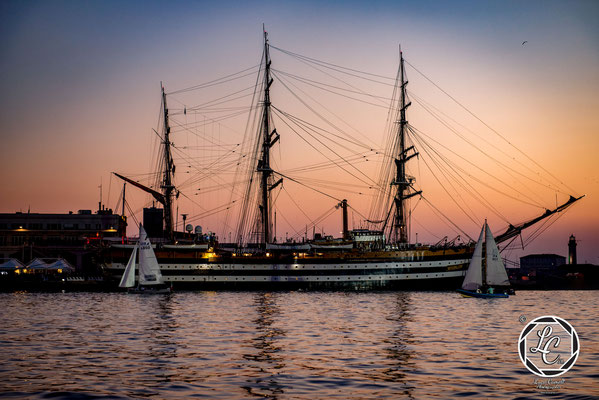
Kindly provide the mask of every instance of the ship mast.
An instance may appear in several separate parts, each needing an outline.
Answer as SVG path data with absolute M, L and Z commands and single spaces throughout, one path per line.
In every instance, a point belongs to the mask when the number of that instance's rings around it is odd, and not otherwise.
M 397 191 L 394 198 L 394 206 L 395 210 L 391 232 L 391 241 L 398 243 L 408 243 L 407 217 L 407 200 L 412 197 L 422 193 L 421 191 L 411 191 L 414 178 L 406 176 L 406 163 L 413 157 L 418 155 L 413 146 L 406 148 L 406 130 L 408 123 L 406 117 L 406 110 L 411 104 L 411 102 L 407 102 L 406 89 L 408 82 L 405 78 L 405 74 L 403 54 L 400 49 L 400 69 L 399 73 L 401 82 L 400 107 L 400 115 L 398 137 L 399 135 L 399 152 L 395 160 L 396 168 L 396 175 L 395 180 L 390 184 L 397 187 Z
M 173 228 L 172 211 L 173 193 L 175 188 L 172 182 L 175 168 L 171 152 L 169 117 L 166 98 L 166 94 L 163 86 L 161 83 L 163 110 L 164 128 L 163 143 L 164 149 L 163 158 L 163 176 L 161 184 L 164 197 L 164 226 L 166 237 L 172 241 L 174 233 Z
M 264 28 L 264 60 L 265 64 L 264 77 L 264 99 L 262 121 L 262 143 L 261 158 L 258 162 L 257 171 L 261 174 L 260 187 L 260 203 L 259 203 L 261 223 L 261 243 L 265 249 L 267 244 L 272 242 L 272 220 L 271 216 L 272 212 L 270 195 L 270 191 L 282 182 L 282 178 L 278 180 L 275 184 L 271 185 L 273 171 L 270 165 L 270 148 L 279 140 L 279 136 L 275 129 L 271 130 L 271 116 L 270 87 L 273 82 L 270 72 L 271 62 L 269 52 L 268 35 Z

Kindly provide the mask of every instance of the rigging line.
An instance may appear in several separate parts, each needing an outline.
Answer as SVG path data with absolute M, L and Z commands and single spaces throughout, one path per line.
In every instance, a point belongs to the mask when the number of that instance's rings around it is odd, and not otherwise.
M 286 173 L 297 173 L 310 171 L 314 169 L 318 169 L 329 168 L 335 164 L 328 161 L 317 162 L 317 163 L 294 167 L 290 169 L 285 170 Z M 348 157 L 347 160 L 356 163 L 362 161 L 369 152 L 362 153 L 358 153 L 353 156 Z
M 232 112 L 228 114 L 217 116 L 213 118 L 211 117 L 207 118 L 210 120 L 210 125 L 217 124 L 226 128 L 238 134 L 236 130 L 225 125 L 220 122 L 234 118 L 238 116 L 243 115 L 252 111 L 251 109 L 242 109 L 244 110 Z M 191 124 L 184 124 L 179 122 L 178 125 L 184 129 L 189 131 L 190 128 L 198 128 L 201 124 L 197 123 Z M 206 118 L 208 115 L 204 113 L 194 113 Z M 198 136 L 197 132 L 194 136 Z M 180 130 L 175 130 L 178 132 Z
M 490 126 L 456 99 L 447 92 L 441 88 L 423 73 L 417 69 L 417 68 L 407 61 L 404 61 L 409 65 L 422 76 L 453 101 L 498 136 L 516 150 L 523 155 L 540 168 L 544 171 L 550 176 L 562 185 L 573 193 L 577 193 L 575 191 L 556 177 L 550 172 L 529 156 L 513 144 L 497 131 Z
M 251 228 L 252 220 L 256 220 L 257 207 L 250 211 L 250 207 L 252 200 L 252 194 L 257 195 L 257 190 L 252 191 L 254 176 L 254 167 L 256 167 L 259 144 L 258 138 L 252 138 L 254 129 L 259 129 L 260 112 L 248 113 L 243 137 L 241 153 L 251 153 L 253 155 L 251 159 L 246 159 L 245 165 L 240 153 L 239 161 L 236 168 L 236 173 L 243 174 L 250 177 L 243 191 L 244 195 L 241 198 L 241 204 L 239 210 L 239 216 L 235 230 L 236 240 L 241 245 L 244 240 L 249 240 L 249 231 Z M 265 66 L 265 51 L 264 49 L 261 56 L 260 67 L 255 82 L 254 90 L 251 103 L 252 109 L 260 102 L 261 88 L 261 74 Z M 227 222 L 231 214 L 228 211 L 225 217 Z M 232 191 L 230 195 L 230 201 L 234 195 Z
M 486 199 L 474 186 L 464 179 L 464 177 L 457 173 L 456 169 L 463 172 L 466 175 L 497 192 L 497 190 L 487 185 L 469 174 L 461 168 L 451 162 L 444 156 L 438 152 L 435 148 L 424 142 L 418 137 L 419 143 L 425 145 L 439 158 L 439 162 L 433 160 L 440 170 L 447 171 L 443 174 L 456 194 L 464 203 L 472 215 L 478 218 L 472 209 L 468 206 L 466 201 L 462 197 L 460 191 L 455 188 L 448 177 L 458 185 L 469 195 L 480 203 L 494 213 L 505 222 L 509 224 L 509 220 Z M 432 157 L 432 154 L 427 151 L 426 153 Z
M 125 201 L 125 205 L 127 208 L 131 217 L 138 226 L 139 224 L 139 222 L 131 208 L 128 201 Z
M 325 162 L 317 164 L 302 166 L 284 170 L 281 172 L 292 174 L 299 174 L 327 170 L 334 166 L 336 164 L 329 162 Z M 363 156 L 356 156 L 353 158 L 348 158 L 348 161 L 352 162 L 354 165 L 367 162 Z M 378 161 L 374 160 L 369 162 L 376 163 L 380 161 Z M 370 189 L 372 186 L 369 186 Z
M 462 176 L 457 173 L 456 169 L 462 172 L 474 180 L 491 189 L 501 194 L 503 193 L 489 186 L 471 175 L 463 169 L 453 163 L 434 148 L 424 141 L 417 135 L 417 140 L 422 146 L 427 148 L 438 157 L 439 162 L 433 160 L 441 171 L 441 162 L 445 163 L 443 168 L 447 173 L 443 176 L 449 176 L 454 182 L 465 190 L 469 195 L 498 216 L 505 222 L 509 223 L 509 220 L 492 205 L 483 195 L 478 192 L 474 186 L 465 180 Z M 460 193 L 450 182 L 450 184 L 458 196 L 463 200 L 463 199 Z M 476 216 L 473 210 L 469 207 L 467 207 L 472 214 Z M 425 150 L 427 155 L 432 156 L 432 154 Z M 465 200 L 463 204 L 467 204 Z M 450 173 L 452 170 L 453 174 Z
M 301 185 L 310 189 L 314 191 L 332 199 L 338 202 L 339 202 L 343 201 L 339 199 L 326 193 L 314 188 L 307 185 L 295 179 L 285 175 L 277 171 L 272 171 L 273 173 L 278 175 L 284 178 Z
M 222 149 L 227 150 L 227 146 L 231 146 L 229 144 L 217 143 L 210 138 L 210 139 L 205 135 L 203 136 L 197 133 L 193 130 L 189 128 L 185 125 L 181 123 L 174 119 L 170 121 L 172 122 L 179 127 L 184 131 L 186 131 L 197 137 L 202 139 L 209 143 L 210 143 L 214 146 L 224 148 Z M 233 129 L 226 126 L 227 125 L 221 125 L 228 129 L 230 129 L 234 131 Z
M 207 106 L 213 106 L 218 105 L 240 99 L 252 94 L 252 93 L 224 101 L 220 101 L 227 98 L 249 90 L 254 89 L 254 86 L 249 86 L 249 87 L 242 89 L 220 97 L 215 99 L 210 100 L 200 104 L 188 107 L 187 110 L 188 112 L 193 111 L 197 111 Z M 180 104 L 185 105 L 185 104 L 180 102 Z
M 409 128 L 415 135 L 419 136 L 421 135 L 434 142 L 456 156 L 497 181 L 502 184 L 512 189 L 517 193 L 530 200 L 531 201 L 535 201 L 527 195 L 508 185 L 496 176 L 489 173 L 470 161 L 440 143 L 430 136 L 415 128 L 409 126 Z M 482 180 L 472 175 L 466 170 L 462 168 L 454 162 L 450 160 L 446 157 L 438 153 L 438 156 L 443 159 L 445 163 L 460 171 L 482 185 L 494 191 L 507 197 L 520 202 L 524 204 L 545 209 L 542 205 L 525 201 L 502 191 L 493 187 Z M 433 147 L 427 144 L 431 149 Z
M 199 175 L 203 178 L 207 178 L 211 180 L 216 184 L 221 184 L 222 186 L 222 183 L 217 180 L 212 174 L 206 173 L 204 175 L 200 175 L 205 172 L 200 170 L 196 167 L 193 167 L 199 171 Z M 177 152 L 179 152 L 181 151 L 176 148 L 173 149 Z M 184 184 L 187 184 L 187 181 L 184 181 Z M 235 189 L 235 186 L 233 186 L 233 189 Z M 235 190 L 232 190 L 232 192 L 235 192 Z M 239 193 L 235 193 L 238 195 L 239 195 Z
M 371 82 L 388 86 L 393 86 L 393 84 L 381 82 L 376 80 L 357 75 L 325 65 L 321 63 L 311 61 L 308 59 L 300 57 L 294 57 L 304 64 L 317 71 L 323 74 L 348 86 L 360 91 L 361 89 L 339 78 L 316 67 L 317 66 L 327 68 L 334 71 L 347 75 Z M 365 93 L 367 92 L 361 91 Z
M 527 238 L 525 242 L 525 246 L 528 246 L 555 223 L 559 220 L 558 219 L 562 217 L 565 213 L 558 213 L 555 218 L 549 218 L 548 222 L 550 222 L 543 230 L 539 232 L 533 237 L 532 235 L 528 238 Z
M 308 61 L 324 66 L 330 66 L 354 72 L 389 80 L 394 82 L 396 80 L 390 77 L 371 73 L 335 64 L 330 63 L 312 58 L 296 53 L 276 47 L 271 45 L 271 48 L 273 48 L 288 55 Z M 391 83 L 387 83 L 375 81 L 375 82 L 387 85 L 394 85 Z M 359 78 L 366 79 L 359 76 Z M 342 72 L 341 70 L 337 72 Z
M 230 209 L 237 200 L 234 200 L 233 202 L 216 207 L 205 212 L 192 217 L 187 219 L 187 221 L 191 223 L 191 222 L 199 220 L 199 219 L 208 217 Z M 234 228 L 228 225 L 226 227 L 232 230 Z
M 319 131 L 325 132 L 341 140 L 343 140 L 362 148 L 367 149 L 374 151 L 372 147 L 357 141 L 351 141 L 355 139 L 350 136 L 349 139 L 340 135 L 334 133 L 310 123 L 298 117 L 296 117 L 278 108 L 279 107 L 271 106 L 275 109 L 288 118 L 297 121 L 301 122 L 303 125 L 308 126 L 315 132 Z M 299 125 L 298 122 L 295 123 Z
M 470 241 L 475 241 L 470 236 L 457 225 L 450 219 L 446 216 L 436 207 L 426 198 L 423 196 L 421 196 L 424 201 L 439 214 L 448 222 L 452 225 L 454 229 L 455 229 L 462 234 L 470 239 Z
M 253 66 L 238 72 L 219 78 L 204 83 L 181 89 L 166 93 L 167 95 L 171 95 L 205 88 L 239 79 L 246 76 L 252 75 L 255 73 L 253 72 L 236 77 L 235 76 L 254 69 L 260 65 L 255 65 Z
M 343 133 L 354 140 L 356 140 L 353 137 L 340 129 L 318 113 L 304 101 L 295 93 L 279 78 L 279 82 L 299 101 L 307 108 L 320 118 L 326 123 L 330 125 L 334 128 Z M 338 154 L 323 143 L 312 135 L 306 130 L 304 129 L 305 132 L 309 134 L 309 135 L 320 143 L 336 155 L 341 158 Z M 359 173 L 363 175 L 368 179 L 374 182 L 373 180 L 355 167 L 351 166 L 359 172 Z M 321 104 L 320 103 L 319 103 L 314 100 L 317 104 Z
M 282 186 L 282 190 L 285 191 L 285 192 L 293 203 L 302 213 L 306 218 L 306 219 L 310 220 L 310 218 L 299 205 L 287 190 L 284 186 Z
M 200 109 L 205 113 L 216 114 L 227 112 L 240 111 L 250 110 L 248 106 L 240 106 L 218 107 L 214 107 L 210 106 L 211 108 L 204 107 Z M 199 110 L 192 110 L 186 109 L 186 114 L 182 112 L 174 112 L 169 115 L 174 115 L 178 116 L 182 115 L 203 115 Z M 201 124 L 201 121 L 197 121 L 193 122 L 188 122 L 187 125 L 192 126 Z M 249 94 L 244 96 L 247 97 L 252 94 Z
M 277 78 L 278 81 L 302 104 L 309 110 L 324 122 L 330 126 L 337 131 L 346 135 L 354 141 L 359 143 L 359 141 L 339 127 L 330 121 L 318 112 L 292 90 L 288 86 L 283 79 L 276 74 L 273 73 L 273 77 Z M 305 91 L 290 83 L 294 88 L 303 94 L 308 98 L 328 112 L 343 123 L 363 137 L 368 139 L 367 136 L 362 133 L 358 130 L 352 126 L 342 118 L 318 101 L 313 98 L 312 96 L 308 95 Z M 377 147 L 375 146 L 369 146 L 372 147 Z
M 299 128 L 334 154 L 339 157 L 340 160 L 348 164 L 366 178 L 372 180 L 369 176 L 365 174 L 354 165 L 348 162 L 348 160 L 360 153 L 355 153 L 354 150 L 348 147 L 336 142 L 329 138 L 323 135 L 317 131 L 309 127 L 303 126 L 300 122 L 296 120 L 292 117 L 288 117 L 289 121 L 292 122 Z M 340 155 L 330 147 L 313 135 L 310 131 L 333 143 L 338 145 L 342 148 L 350 152 L 354 153 L 346 158 Z M 280 109 L 276 109 L 277 112 L 282 113 Z M 328 160 L 333 161 L 332 159 L 327 157 Z M 361 158 L 365 158 L 367 160 L 365 155 Z M 287 116 L 286 114 L 282 114 L 283 116 Z
M 379 107 L 388 108 L 388 102 L 392 99 L 382 96 L 374 95 L 363 91 L 353 90 L 348 89 L 316 81 L 283 71 L 276 69 L 272 69 L 277 73 L 279 73 L 295 80 L 327 92 L 331 93 L 347 98 L 375 106 Z M 358 94 L 370 97 L 374 99 L 381 100 L 386 100 L 385 104 L 377 104 L 369 102 L 333 91 L 334 90 L 323 88 L 327 87 L 344 91 L 351 93 Z
M 423 157 L 423 161 L 435 179 L 448 196 L 450 197 L 453 202 L 464 214 L 466 216 L 476 225 L 479 223 L 466 211 L 449 191 L 437 176 L 434 171 L 425 159 Z M 461 199 L 459 191 L 457 191 L 449 181 L 445 173 L 443 173 L 443 169 L 435 159 L 431 155 L 431 161 L 435 163 L 448 182 L 449 182 L 452 188 Z M 428 155 L 428 151 L 423 144 L 422 149 Z
M 459 135 L 457 129 L 452 128 L 437 115 L 427 108 L 433 109 L 437 112 L 461 127 L 479 139 L 483 141 L 508 158 L 515 161 L 526 169 L 533 173 L 533 175 L 540 175 L 538 172 L 533 170 L 530 166 L 526 165 L 519 160 L 517 160 L 511 155 L 494 145 L 482 136 L 473 131 L 449 116 L 445 113 L 423 99 L 410 92 L 414 99 L 418 103 L 437 120 L 469 144 L 473 144 L 461 135 Z M 535 180 L 512 168 L 489 156 L 487 156 L 507 169 L 509 169 L 538 185 L 545 187 L 563 194 L 569 194 L 550 184 L 545 184 Z M 539 178 L 544 179 L 543 177 L 539 176 Z
M 276 210 L 278 211 L 277 215 L 283 218 L 285 222 L 286 222 L 290 229 L 295 231 L 296 233 L 296 235 L 298 231 L 288 219 L 286 218 L 284 213 L 280 211 L 282 210 L 280 209 Z M 283 243 L 286 243 L 282 241 L 280 241 Z M 295 235 L 291 237 L 295 237 Z M 275 239 L 276 241 L 276 236 Z
M 310 224 L 307 224 L 307 229 L 313 228 L 327 219 L 336 211 L 336 207 L 334 205 L 333 207 L 329 209 L 319 217 L 312 221 L 310 221 Z M 294 238 L 300 238 L 305 231 L 303 229 L 299 229 L 295 231 L 295 233 L 291 236 L 292 240 Z
M 315 146 L 307 140 L 294 129 L 289 124 L 285 119 L 281 119 L 282 122 L 287 125 L 289 129 L 297 135 L 315 150 L 344 171 L 353 177 L 357 179 L 367 185 L 371 185 L 369 183 L 363 180 L 349 171 L 341 165 L 330 158 L 322 152 Z M 341 156 L 336 152 L 313 135 L 308 132 L 304 130 L 311 137 L 334 154 L 340 159 L 344 161 L 351 167 L 357 170 L 360 174 L 364 175 L 367 179 L 371 179 L 357 168 L 347 161 Z M 275 112 L 279 111 L 275 107 Z M 375 185 L 376 185 L 376 182 L 372 181 Z
M 420 223 L 418 219 L 416 217 L 412 217 L 413 221 L 422 229 L 426 231 L 429 235 L 433 236 L 436 240 L 440 240 L 442 238 L 439 235 L 434 233 L 427 228 L 425 224 Z
M 513 172 L 530 180 L 535 183 L 539 184 L 539 182 L 533 180 L 520 172 L 515 170 L 499 160 L 483 151 L 482 149 L 467 139 L 451 126 L 447 124 L 423 105 L 421 106 L 443 125 L 457 136 L 473 147 L 482 154 L 493 161 L 499 166 L 511 177 L 519 183 L 523 183 L 515 176 L 510 172 Z M 537 207 L 542 207 L 538 201 L 512 187 L 509 187 L 523 196 L 533 202 L 535 202 Z M 454 152 L 431 137 L 427 135 L 429 138 L 445 148 L 452 153 L 468 162 L 465 158 Z M 494 179 L 499 181 L 504 185 L 508 185 L 503 181 L 499 180 L 499 178 L 481 169 L 480 167 L 476 166 L 476 168 L 486 173 Z
M 305 181 L 309 181 L 315 184 L 329 185 L 334 186 L 339 186 L 345 188 L 369 189 L 371 189 L 371 187 L 366 187 L 362 185 L 342 182 L 316 178 L 307 177 L 303 177 L 301 178 Z M 281 171 L 282 173 L 289 174 L 289 171 Z
M 367 220 L 368 220 L 368 218 L 364 216 L 361 212 L 352 206 L 351 204 L 347 203 L 348 207 L 358 214 L 362 219 Z
M 184 193 L 183 192 L 179 192 L 180 194 L 181 195 L 187 199 L 195 205 L 199 207 L 203 212 L 207 211 L 206 209 L 197 202 L 195 201 Z
M 322 107 L 329 112 L 343 123 L 348 127 L 370 142 L 370 138 L 348 123 L 346 122 L 344 118 L 341 118 L 333 112 L 317 101 L 315 100 L 302 90 L 298 88 L 304 94 L 317 104 Z M 338 78 L 319 69 L 314 66 L 304 62 L 304 63 L 317 71 L 330 77 L 336 80 L 357 90 L 361 90 L 359 88 L 355 87 L 344 81 Z M 349 134 L 344 132 L 335 126 L 332 126 L 342 132 L 351 137 Z M 314 113 L 317 115 L 319 113 Z M 277 79 L 281 80 L 280 78 Z
M 510 171 L 538 185 L 563 194 L 568 194 L 557 188 L 556 188 L 533 179 L 504 163 L 498 159 L 488 154 L 460 133 L 454 128 L 441 119 L 425 105 L 416 99 L 415 101 L 421 105 L 423 109 L 430 114 L 449 130 L 468 144 L 493 161 L 502 168 L 514 179 L 524 186 L 525 186 L 518 178 L 510 173 Z M 527 166 L 518 161 L 518 163 L 536 175 L 539 175 Z M 532 201 L 536 201 L 535 200 L 523 193 L 518 192 Z M 514 159 L 499 149 L 496 149 L 512 159 Z M 495 179 L 499 179 L 496 177 L 491 175 Z M 453 153 L 458 156 L 458 153 Z

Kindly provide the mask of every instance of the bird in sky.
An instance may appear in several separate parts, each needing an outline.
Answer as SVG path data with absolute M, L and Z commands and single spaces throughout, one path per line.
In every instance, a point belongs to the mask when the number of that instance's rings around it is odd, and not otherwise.
M 523 41 L 522 44 L 523 45 L 529 41 Z

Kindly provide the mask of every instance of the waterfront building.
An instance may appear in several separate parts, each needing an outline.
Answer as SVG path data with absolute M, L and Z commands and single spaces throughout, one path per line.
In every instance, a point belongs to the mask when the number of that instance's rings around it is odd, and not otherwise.
M 556 272 L 559 266 L 566 264 L 566 258 L 562 256 L 554 254 L 532 254 L 520 258 L 520 273 L 525 276 L 534 276 L 551 274 Z
M 5 259 L 15 258 L 25 265 L 36 258 L 61 258 L 65 259 L 78 269 L 82 269 L 85 265 L 93 265 L 94 243 L 100 243 L 101 239 L 118 241 L 125 236 L 127 223 L 125 218 L 120 215 L 113 213 L 111 209 L 101 208 L 93 214 L 91 210 L 81 210 L 64 214 L 52 213 L 34 213 L 28 212 L 4 213 L 0 214 L 0 258 Z

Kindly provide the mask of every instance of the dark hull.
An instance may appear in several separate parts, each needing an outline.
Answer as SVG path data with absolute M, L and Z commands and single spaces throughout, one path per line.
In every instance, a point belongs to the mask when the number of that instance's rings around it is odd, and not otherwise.
M 502 293 L 480 293 L 461 289 L 457 289 L 457 293 L 458 291 L 462 296 L 466 297 L 485 298 L 508 298 L 509 296 L 508 294 Z

